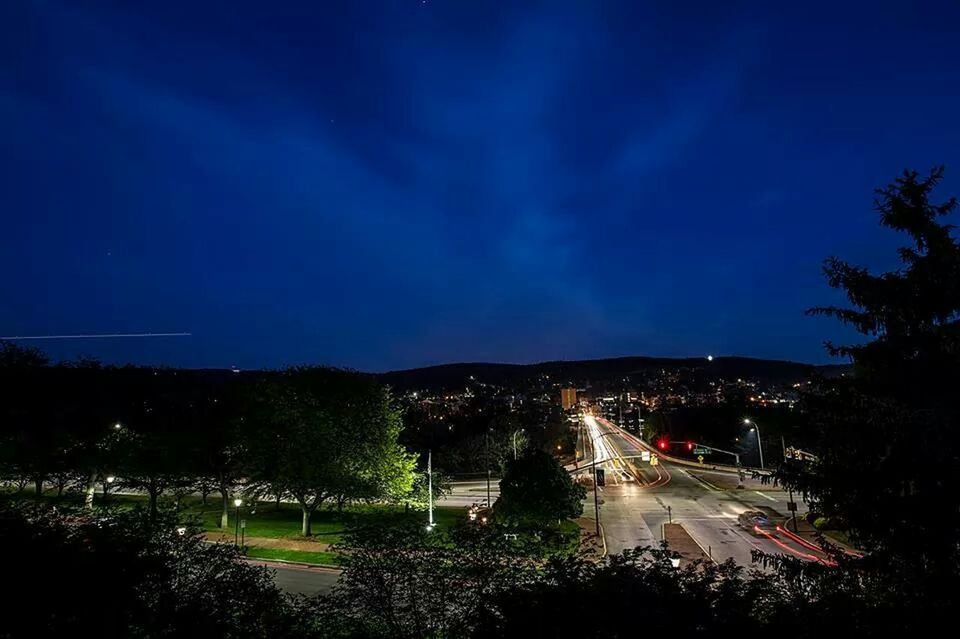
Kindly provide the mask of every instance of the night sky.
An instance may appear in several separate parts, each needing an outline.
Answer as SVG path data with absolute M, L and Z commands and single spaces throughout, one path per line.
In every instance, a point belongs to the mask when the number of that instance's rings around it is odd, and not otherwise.
M 0 213 L 0 335 L 188 331 L 193 337 L 34 343 L 58 358 L 87 354 L 111 362 L 249 368 L 311 362 L 380 370 L 454 361 L 529 361 L 629 355 L 734 354 L 825 362 L 822 340 L 850 338 L 830 320 L 804 317 L 809 306 L 841 301 L 822 279 L 820 264 L 831 253 L 874 268 L 893 268 L 898 238 L 877 226 L 871 193 L 904 169 L 948 165 L 941 195 L 960 194 L 960 5 L 954 2 L 703 3 L 442 1 L 332 2 L 69 2 L 5 1 L 0 9 Z

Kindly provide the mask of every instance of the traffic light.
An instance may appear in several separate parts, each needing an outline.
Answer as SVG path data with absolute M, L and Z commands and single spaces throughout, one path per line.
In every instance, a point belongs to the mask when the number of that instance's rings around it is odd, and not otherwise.
M 658 442 L 658 447 L 662 450 L 666 450 L 668 446 L 668 442 L 664 439 L 661 438 Z
M 605 486 L 605 476 L 604 469 L 597 468 L 596 471 L 596 482 L 597 486 Z
M 686 444 L 688 451 L 692 451 L 694 446 L 694 443 L 689 441 Z

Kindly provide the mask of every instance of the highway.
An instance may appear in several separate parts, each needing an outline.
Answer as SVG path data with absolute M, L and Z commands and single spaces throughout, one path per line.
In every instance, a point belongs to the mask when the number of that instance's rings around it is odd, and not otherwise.
M 823 559 L 824 555 L 792 539 L 785 533 L 776 538 L 764 533 L 757 536 L 737 526 L 737 516 L 747 510 L 762 510 L 778 523 L 788 515 L 787 492 L 751 479 L 745 479 L 743 489 L 736 489 L 736 475 L 729 472 L 683 465 L 665 460 L 655 467 L 640 459 L 642 450 L 655 451 L 637 438 L 604 419 L 588 415 L 584 419 L 583 438 L 595 444 L 599 466 L 605 470 L 606 486 L 599 488 L 601 520 L 608 553 L 616 553 L 628 548 L 659 543 L 662 538 L 662 525 L 667 522 L 680 523 L 706 554 L 718 562 L 730 558 L 746 567 L 752 563 L 752 550 L 759 550 L 773 554 L 787 554 L 813 561 Z M 585 515 L 593 516 L 592 495 L 584 507 Z M 801 510 L 797 515 L 802 517 L 804 505 L 798 502 Z M 589 454 L 581 460 L 589 464 Z

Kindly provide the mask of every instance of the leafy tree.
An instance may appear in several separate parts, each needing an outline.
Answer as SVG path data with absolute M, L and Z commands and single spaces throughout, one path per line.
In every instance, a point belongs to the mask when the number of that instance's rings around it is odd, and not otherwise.
M 84 627 L 99 637 L 215 636 L 220 637 L 273 637 L 294 636 L 295 612 L 265 570 L 238 560 L 240 552 L 231 546 L 206 544 L 198 530 L 191 528 L 178 533 L 178 523 L 170 512 L 162 512 L 154 519 L 144 511 L 117 512 L 98 517 L 56 509 L 0 506 L 0 545 L 14 550 L 6 560 L 7 569 L 17 576 L 15 587 L 4 589 L 4 603 L 12 613 L 0 617 L 0 637 L 64 636 Z M 83 584 L 70 594 L 44 603 L 42 615 L 22 614 L 37 607 L 37 593 L 48 591 L 52 574 L 62 583 Z
M 876 206 L 882 225 L 907 235 L 911 243 L 898 251 L 902 267 L 880 275 L 831 257 L 824 267 L 830 285 L 845 292 L 851 308 L 823 307 L 810 312 L 838 318 L 868 338 L 864 342 L 848 346 L 827 345 L 832 353 L 853 358 L 855 375 L 839 381 L 824 383 L 804 400 L 818 461 L 811 464 L 787 463 L 780 471 L 780 480 L 805 494 L 814 509 L 843 524 L 853 539 L 872 555 L 874 569 L 886 571 L 904 592 L 922 593 L 928 606 L 943 604 L 943 592 L 956 592 L 960 582 L 960 477 L 955 442 L 959 417 L 955 386 L 960 377 L 960 249 L 951 227 L 940 220 L 957 208 L 955 198 L 939 205 L 929 201 L 933 190 L 943 177 L 942 168 L 926 176 L 907 171 L 891 185 L 877 192 Z
M 145 492 L 148 496 L 149 512 L 152 517 L 157 517 L 159 499 L 166 491 L 184 491 L 193 485 L 193 478 L 186 463 L 185 438 L 162 432 L 147 432 L 143 434 L 130 433 L 122 439 L 122 451 L 118 475 L 121 485 Z
M 49 359 L 43 352 L 35 348 L 23 347 L 13 342 L 4 340 L 0 340 L 0 369 L 15 370 L 19 370 L 42 367 L 49 365 Z
M 340 547 L 349 560 L 344 573 L 332 594 L 317 601 L 315 630 L 323 636 L 352 637 L 467 637 L 483 615 L 491 594 L 522 583 L 535 576 L 535 566 L 528 560 L 526 548 L 509 543 L 496 531 L 478 527 L 457 529 L 448 535 L 439 531 L 426 532 L 420 521 L 404 527 L 353 530 L 346 535 Z
M 427 508 L 429 501 L 429 489 L 432 483 L 432 490 L 434 505 L 443 496 L 449 494 L 452 490 L 451 478 L 443 471 L 434 468 L 432 474 L 432 482 L 428 480 L 426 469 L 419 469 L 415 475 L 411 490 L 407 495 L 400 500 L 403 505 L 419 509 Z
M 536 636 L 621 637 L 637 635 L 640 627 L 643 634 L 660 634 L 679 637 L 702 636 L 715 631 L 719 636 L 753 636 L 762 630 L 770 602 L 780 602 L 776 581 L 770 576 L 752 575 L 731 562 L 719 565 L 695 563 L 678 570 L 670 562 L 671 552 L 664 548 L 637 548 L 611 557 L 601 562 L 575 557 L 550 560 L 537 577 L 490 594 L 486 614 L 481 617 L 473 635 L 507 637 Z
M 534 449 L 518 459 L 507 464 L 507 471 L 500 483 L 500 495 L 494 506 L 497 517 L 506 521 L 543 525 L 581 516 L 587 489 L 573 482 L 569 474 L 550 453 Z
M 333 500 L 340 504 L 353 499 L 397 499 L 412 489 L 414 458 L 403 450 L 397 440 L 401 426 L 399 413 L 391 404 L 389 393 L 369 378 L 333 369 L 292 369 L 263 383 L 257 393 L 253 413 L 244 428 L 244 445 L 247 451 L 250 478 L 254 487 L 280 487 L 296 499 L 302 510 L 302 535 L 311 536 L 311 517 L 324 502 Z

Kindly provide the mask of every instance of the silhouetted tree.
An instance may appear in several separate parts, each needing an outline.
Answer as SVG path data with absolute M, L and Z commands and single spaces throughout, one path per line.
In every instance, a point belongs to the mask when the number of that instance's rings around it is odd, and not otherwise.
M 806 397 L 804 409 L 809 416 L 817 461 L 810 463 L 789 462 L 780 470 L 780 480 L 805 494 L 813 509 L 842 524 L 871 557 L 869 566 L 887 575 L 886 587 L 899 591 L 905 608 L 916 602 L 910 613 L 921 616 L 950 609 L 944 593 L 957 592 L 960 581 L 960 469 L 955 440 L 960 419 L 956 394 L 960 371 L 960 247 L 943 218 L 957 207 L 954 199 L 938 205 L 929 201 L 933 190 L 943 177 L 942 168 L 925 177 L 910 171 L 879 192 L 876 203 L 882 225 L 907 235 L 911 243 L 899 250 L 902 268 L 879 275 L 832 257 L 824 267 L 830 285 L 844 291 L 852 307 L 813 308 L 812 313 L 836 317 L 868 338 L 865 342 L 849 346 L 827 345 L 832 353 L 853 358 L 855 375 L 823 384 Z
M 570 475 L 552 454 L 533 448 L 517 460 L 508 462 L 506 472 L 500 483 L 500 495 L 494 505 L 496 515 L 499 520 L 526 524 L 545 525 L 581 515 L 586 492 L 584 486 L 573 482 Z

